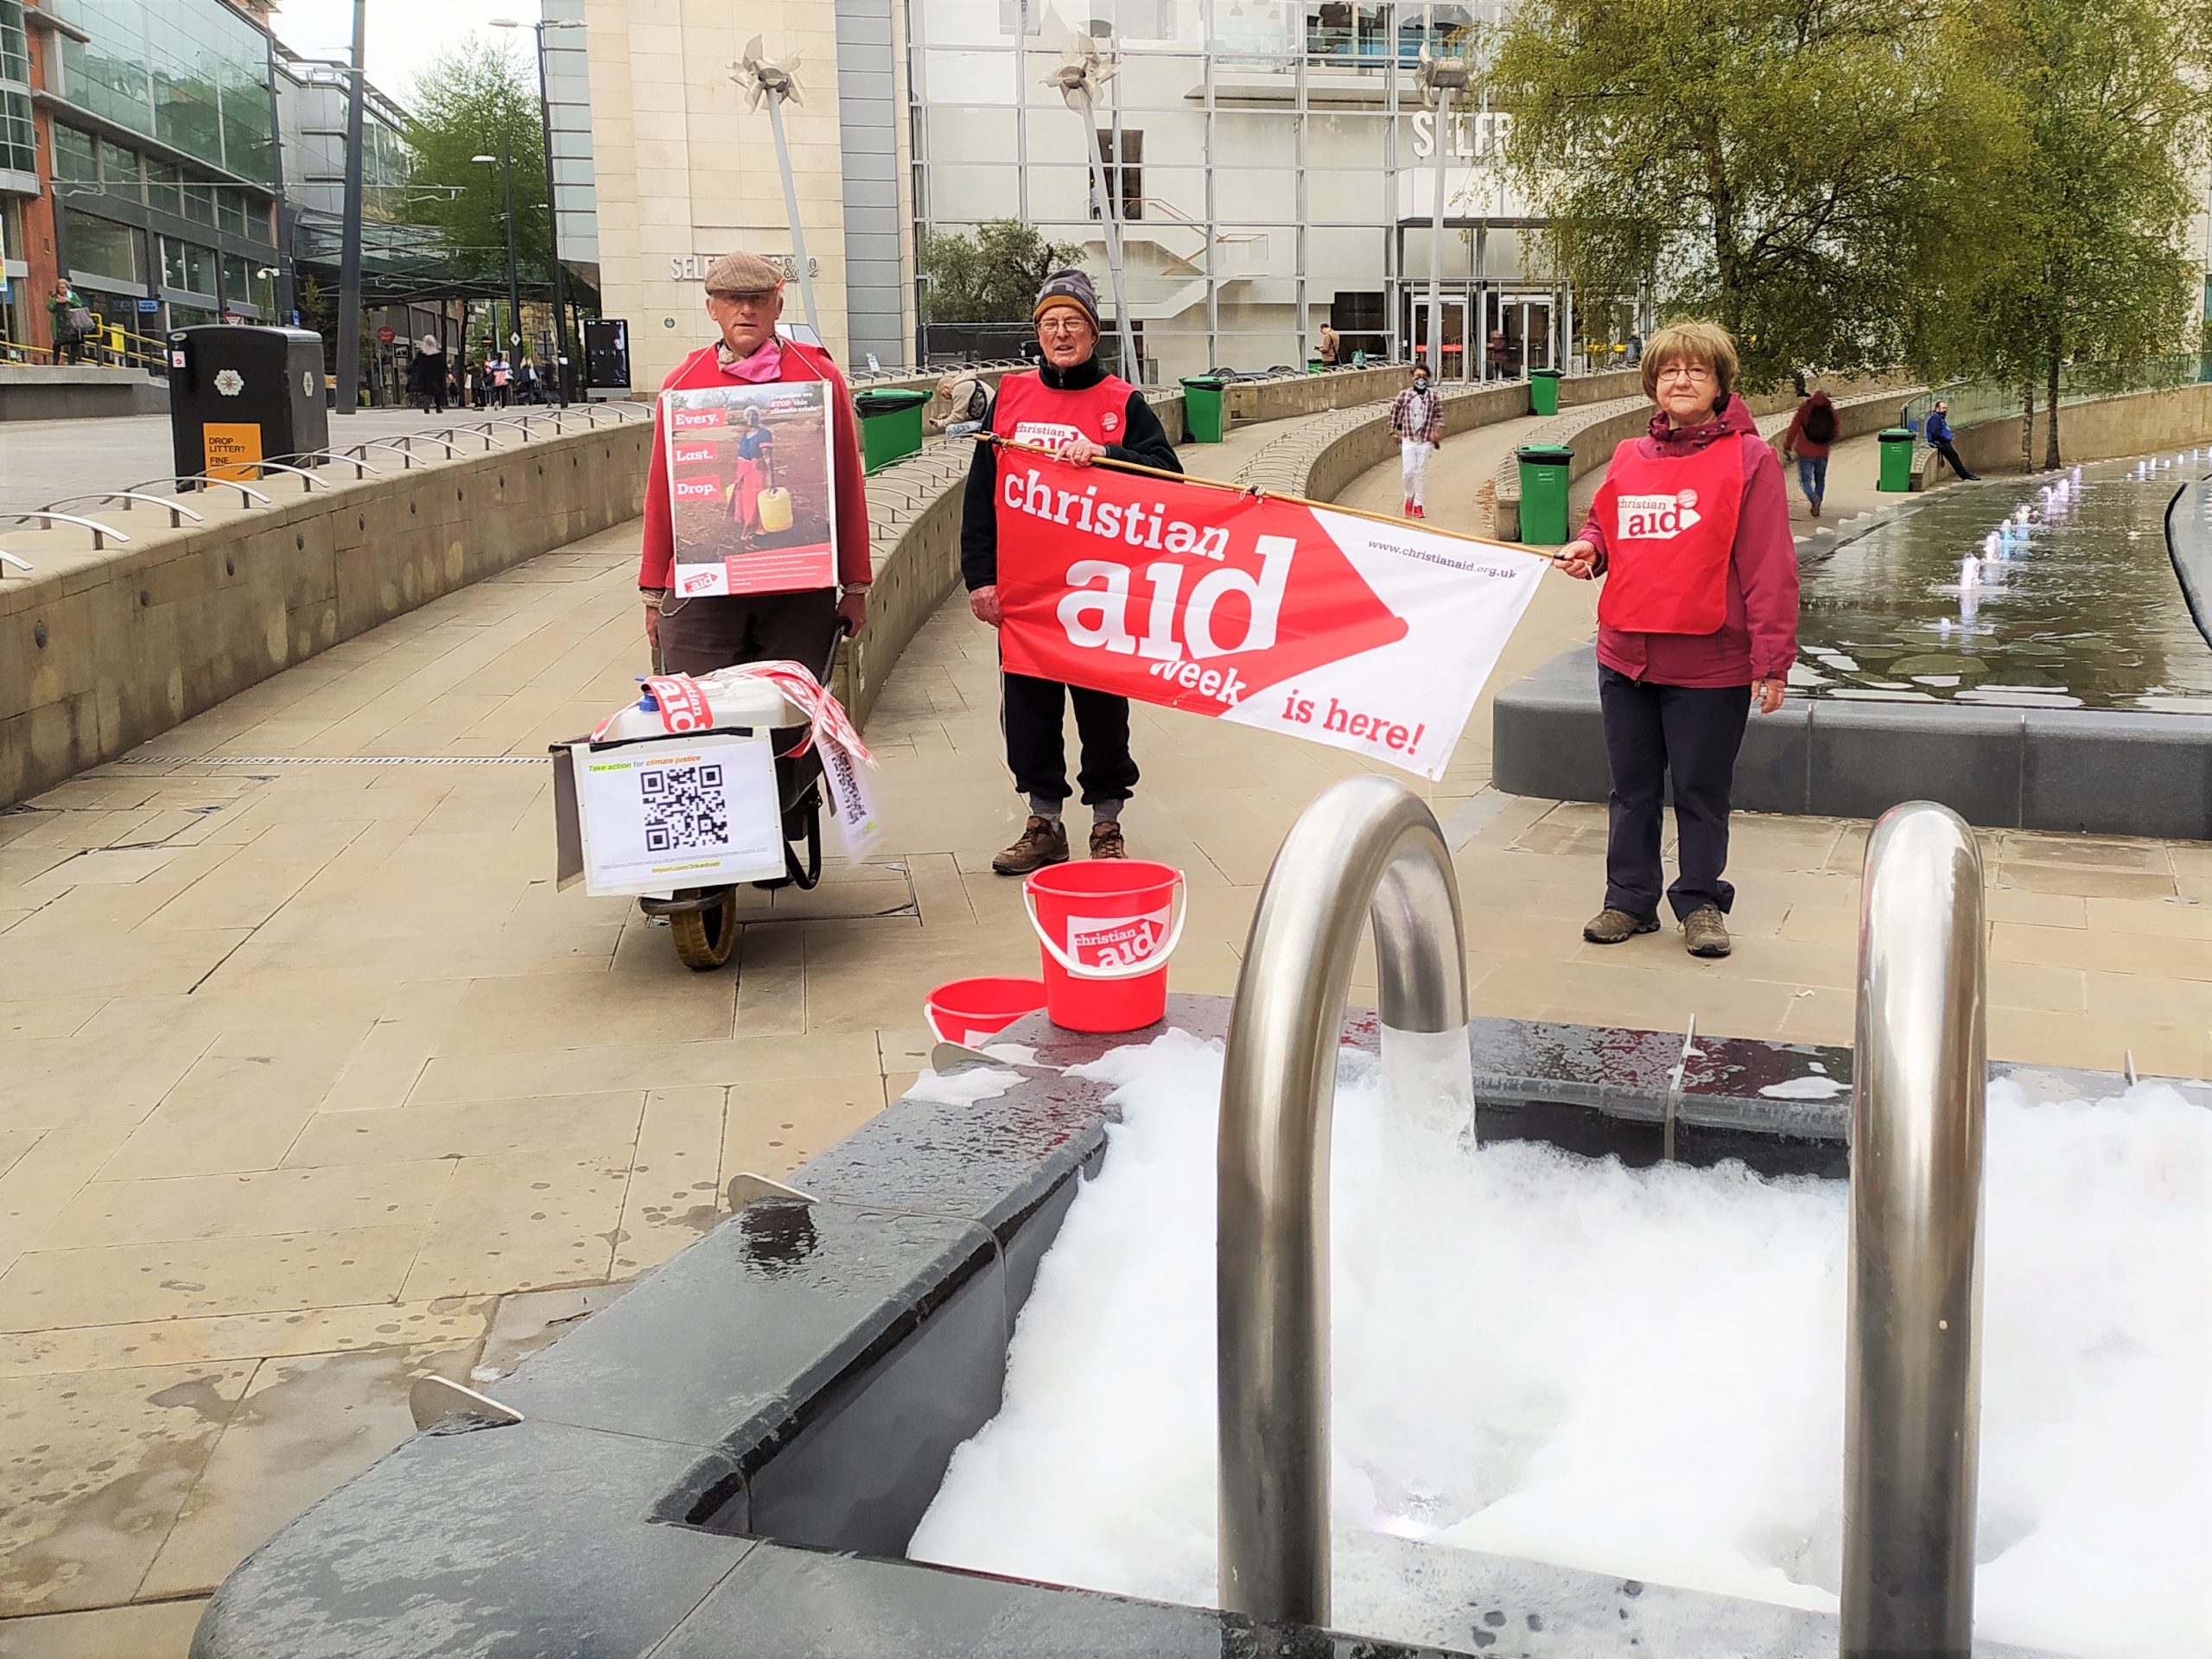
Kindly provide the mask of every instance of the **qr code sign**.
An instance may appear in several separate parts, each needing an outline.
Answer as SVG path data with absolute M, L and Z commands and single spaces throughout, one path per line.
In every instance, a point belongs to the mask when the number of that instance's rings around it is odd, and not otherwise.
M 729 842 L 729 823 L 722 768 L 718 763 L 699 763 L 647 767 L 637 774 L 644 812 L 645 844 L 648 853 L 663 854 L 682 850 L 719 849 Z

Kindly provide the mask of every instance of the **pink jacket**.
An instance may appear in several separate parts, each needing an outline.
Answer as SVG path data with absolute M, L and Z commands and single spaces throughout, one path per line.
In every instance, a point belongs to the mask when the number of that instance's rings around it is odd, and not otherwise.
M 1742 444 L 1745 486 L 1727 576 L 1726 617 L 1719 631 L 1703 635 L 1631 632 L 1600 626 L 1596 652 L 1600 663 L 1633 678 L 1661 684 L 1706 688 L 1745 685 L 1756 679 L 1783 677 L 1796 658 L 1799 576 L 1781 467 L 1739 397 L 1732 396 L 1719 416 L 1698 426 L 1672 429 L 1663 414 L 1655 414 L 1648 435 L 1637 441 L 1638 454 L 1649 461 L 1684 455 L 1719 441 Z M 1584 524 L 1580 537 L 1596 546 L 1599 575 L 1606 569 L 1607 546 L 1604 529 L 1593 518 Z

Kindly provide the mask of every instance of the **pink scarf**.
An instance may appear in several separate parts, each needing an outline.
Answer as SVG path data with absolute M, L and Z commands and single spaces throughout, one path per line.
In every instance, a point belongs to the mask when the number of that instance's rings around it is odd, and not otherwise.
M 716 346 L 717 364 L 721 372 L 732 378 L 756 384 L 773 383 L 781 379 L 781 346 L 779 338 L 772 334 L 753 354 L 742 359 L 734 359 L 726 343 Z

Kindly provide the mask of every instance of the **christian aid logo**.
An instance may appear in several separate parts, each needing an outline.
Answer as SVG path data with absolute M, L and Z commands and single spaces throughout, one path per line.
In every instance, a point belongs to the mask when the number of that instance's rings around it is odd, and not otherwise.
M 1168 932 L 1173 905 L 1137 917 L 1095 918 L 1071 915 L 1068 919 L 1070 957 L 1083 966 L 1099 968 L 1130 967 L 1150 961 Z
M 1702 516 L 1696 510 L 1696 492 L 1686 489 L 1675 493 L 1624 494 L 1618 500 L 1618 534 L 1621 538 L 1670 539 L 1701 522 Z
M 702 594 L 715 594 L 727 592 L 727 572 L 718 566 L 683 575 L 678 583 L 679 593 L 687 596 Z
M 674 499 L 679 501 L 713 501 L 720 493 L 718 482 L 713 477 L 678 480 L 674 484 Z

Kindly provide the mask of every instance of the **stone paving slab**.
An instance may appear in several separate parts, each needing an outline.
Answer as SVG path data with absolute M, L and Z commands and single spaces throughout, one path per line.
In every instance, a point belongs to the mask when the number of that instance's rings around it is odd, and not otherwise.
M 403 1433 L 404 1386 L 429 1368 L 468 1375 L 504 1307 L 629 1279 L 710 1225 L 731 1174 L 787 1173 L 895 1098 L 926 1059 L 921 997 L 944 978 L 1035 970 L 1016 886 L 988 873 L 1022 816 L 1001 762 L 992 640 L 956 598 L 921 629 L 873 713 L 886 838 L 861 868 L 834 862 L 816 894 L 753 897 L 733 969 L 693 976 L 632 905 L 555 892 L 544 749 L 626 697 L 644 663 L 633 588 L 634 530 L 601 536 L 436 601 L 266 683 L 0 818 L 0 1651 L 181 1653 L 181 1605 L 315 1494 Z M 1605 952 L 1579 938 L 1601 887 L 1603 809 L 1502 796 L 1489 788 L 1486 702 L 1432 800 L 1456 847 L 1478 1013 L 1847 1042 L 1862 822 L 1744 818 L 1736 831 L 1738 955 L 1696 963 L 1668 933 Z M 2206 1074 L 2212 848 L 2012 833 L 1989 836 L 1993 1053 L 2020 1061 Z M 1131 849 L 1183 867 L 1193 892 L 1178 988 L 1232 991 L 1257 885 L 1297 811 L 1362 759 L 1159 709 L 1137 709 Z M 1476 531 L 1503 430 L 1455 435 L 1432 469 L 1434 523 Z M 1501 668 L 1507 681 L 1589 632 L 1592 590 L 1548 580 Z M 1230 477 L 1269 437 L 1252 428 L 1183 454 L 1193 472 Z M 1397 505 L 1395 464 L 1363 476 L 1342 499 L 1386 512 Z

